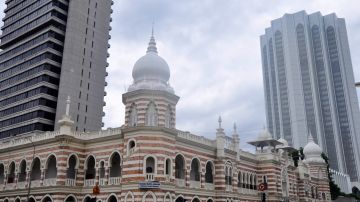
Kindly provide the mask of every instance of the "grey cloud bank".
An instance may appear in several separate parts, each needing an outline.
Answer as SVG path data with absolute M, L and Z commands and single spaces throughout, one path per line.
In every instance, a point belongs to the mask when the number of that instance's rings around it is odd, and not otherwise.
M 108 81 L 104 122 L 106 127 L 118 127 L 124 123 L 124 107 L 121 100 L 121 95 L 132 82 L 131 70 L 134 64 L 145 53 L 151 30 L 151 24 L 155 20 L 155 35 L 158 45 L 159 54 L 168 62 L 171 70 L 170 82 L 180 99 L 177 109 L 177 128 L 208 137 L 214 137 L 219 114 L 223 119 L 223 126 L 229 136 L 232 131 L 232 125 L 236 121 L 241 139 L 242 148 L 250 148 L 244 143 L 255 137 L 265 123 L 265 115 L 259 37 L 270 24 L 271 20 L 281 17 L 286 13 L 293 13 L 304 9 L 308 13 L 319 11 L 325 14 L 335 12 L 338 16 L 346 19 L 352 59 L 356 81 L 360 80 L 360 14 L 357 0 L 349 1 L 339 0 L 335 1 L 317 0 L 278 1 L 202 0 L 195 1 L 191 0 L 172 1 L 158 0 L 114 0 L 111 43 L 107 83 Z M 1 3 L 0 7 L 3 11 L 5 4 Z

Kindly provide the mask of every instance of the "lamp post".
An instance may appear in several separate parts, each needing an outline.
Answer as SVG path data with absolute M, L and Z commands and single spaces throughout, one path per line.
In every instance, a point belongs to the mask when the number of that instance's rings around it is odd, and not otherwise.
M 27 198 L 27 202 L 29 202 L 29 199 L 31 187 L 31 171 L 32 173 L 31 167 L 29 171 L 28 183 L 28 187 Z M 30 136 L 29 139 L 29 140 L 32 145 L 33 149 L 32 162 L 31 160 L 32 164 L 35 156 L 35 145 L 32 140 Z

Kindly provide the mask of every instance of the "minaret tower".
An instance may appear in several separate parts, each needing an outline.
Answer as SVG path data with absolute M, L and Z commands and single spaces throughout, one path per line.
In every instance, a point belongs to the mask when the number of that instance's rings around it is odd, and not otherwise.
M 175 128 L 176 122 L 176 105 L 179 99 L 179 97 L 175 95 L 173 88 L 169 85 L 170 70 L 166 61 L 158 55 L 155 38 L 153 32 L 152 33 L 149 44 L 145 55 L 140 58 L 135 64 L 132 71 L 133 83 L 128 89 L 128 90 L 122 97 L 123 102 L 126 107 L 125 116 L 125 127 L 148 126 L 156 126 L 170 128 Z

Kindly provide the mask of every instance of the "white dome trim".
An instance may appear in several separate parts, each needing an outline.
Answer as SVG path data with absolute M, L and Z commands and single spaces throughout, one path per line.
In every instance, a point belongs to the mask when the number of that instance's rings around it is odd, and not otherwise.
M 325 163 L 324 159 L 321 156 L 322 152 L 323 152 L 320 146 L 314 142 L 314 140 L 311 134 L 309 134 L 308 138 L 308 142 L 306 146 L 304 147 L 303 152 L 305 156 L 305 163 Z
M 133 79 L 133 84 L 128 88 L 128 92 L 142 89 L 155 90 L 168 91 L 166 92 L 174 93 L 173 88 L 169 85 L 170 71 L 169 65 L 167 63 L 163 58 L 158 55 L 155 39 L 153 35 L 152 35 L 145 55 L 138 59 L 134 65 L 132 73 Z

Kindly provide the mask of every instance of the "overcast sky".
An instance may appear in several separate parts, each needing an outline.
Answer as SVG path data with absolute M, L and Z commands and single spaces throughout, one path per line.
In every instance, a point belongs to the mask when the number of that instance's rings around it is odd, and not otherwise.
M 171 76 L 170 83 L 180 98 L 177 108 L 177 128 L 214 139 L 217 126 L 218 115 L 222 116 L 224 128 L 229 136 L 231 134 L 233 122 L 237 123 L 243 149 L 249 147 L 244 143 L 255 137 L 265 123 L 265 113 L 259 37 L 270 24 L 271 20 L 281 17 L 286 13 L 293 13 L 304 9 L 308 14 L 319 11 L 324 15 L 335 12 L 338 16 L 346 19 L 353 65 L 356 79 L 360 81 L 360 16 L 358 0 L 347 1 L 341 0 L 294 0 L 290 1 L 282 0 L 174 0 L 114 0 L 112 19 L 111 43 L 107 83 L 108 81 L 104 122 L 106 127 L 120 127 L 124 122 L 124 107 L 122 103 L 121 96 L 132 82 L 131 71 L 136 60 L 145 54 L 151 31 L 151 23 L 155 20 L 155 37 L 157 41 L 159 54 L 168 62 L 171 70 Z M 0 6 L 4 10 L 3 0 Z

